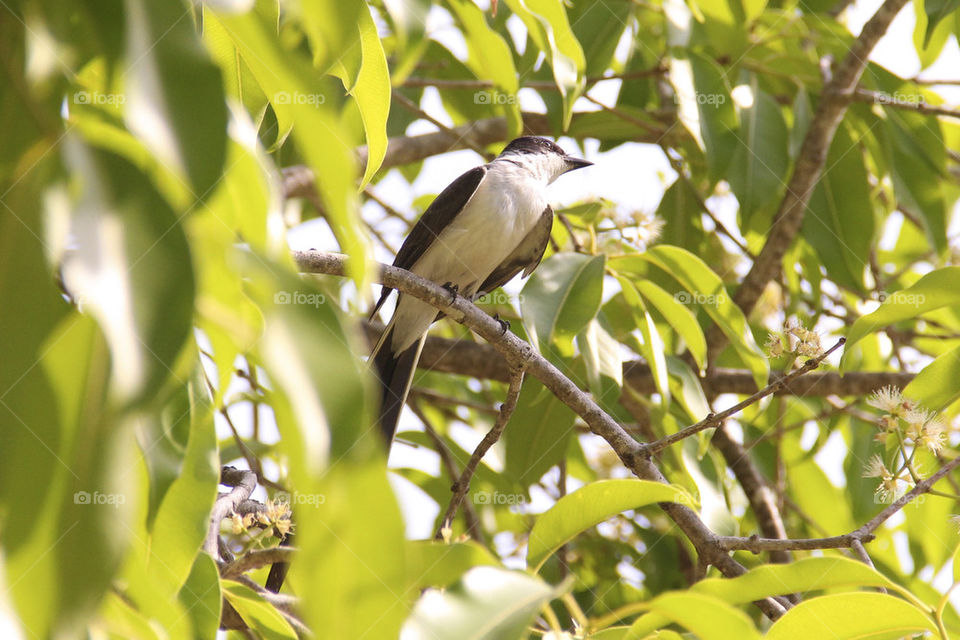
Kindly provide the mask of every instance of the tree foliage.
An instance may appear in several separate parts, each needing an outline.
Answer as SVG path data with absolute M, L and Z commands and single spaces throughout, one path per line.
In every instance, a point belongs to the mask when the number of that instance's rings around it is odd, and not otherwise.
M 960 636 L 960 616 L 947 594 L 960 580 L 956 524 L 960 430 L 960 267 L 956 266 L 960 117 L 929 82 L 897 75 L 868 58 L 906 0 L 886 0 L 858 34 L 847 26 L 848 2 L 773 0 L 370 0 L 151 2 L 144 0 L 15 0 L 0 7 L 0 590 L 3 634 L 13 637 L 213 638 L 221 626 L 258 637 L 408 638 L 747 638 Z M 522 132 L 598 147 L 595 171 L 618 173 L 628 183 L 648 167 L 603 160 L 661 153 L 672 168 L 656 211 L 630 212 L 621 202 L 592 198 L 560 210 L 546 258 L 530 279 L 477 302 L 513 324 L 503 338 L 466 302 L 392 272 L 390 285 L 425 298 L 493 343 L 448 320 L 436 324 L 427 347 L 391 469 L 379 440 L 362 310 L 377 279 L 374 250 L 393 249 L 417 214 L 383 199 L 391 180 L 414 183 L 428 158 L 461 148 L 488 158 Z M 957 0 L 926 0 L 902 11 L 916 16 L 913 46 L 923 68 L 955 48 L 960 21 Z M 293 257 L 286 232 L 322 217 L 332 242 Z M 279 595 L 262 587 L 280 561 L 291 571 Z M 409 539 L 408 529 L 437 531 L 437 540 Z M 399 497 L 433 505 L 401 511 Z M 489 430 L 482 461 L 470 452 Z

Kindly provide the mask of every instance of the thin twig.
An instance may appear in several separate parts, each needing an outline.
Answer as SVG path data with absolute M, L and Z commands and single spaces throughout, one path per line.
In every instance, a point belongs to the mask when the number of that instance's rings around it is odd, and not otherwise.
M 645 451 L 651 455 L 671 445 L 706 429 L 717 426 L 725 419 L 740 412 L 747 407 L 772 394 L 780 388 L 787 385 L 793 380 L 817 368 L 824 359 L 846 342 L 844 338 L 840 338 L 836 344 L 815 358 L 808 360 L 805 364 L 779 379 L 773 382 L 737 404 L 717 414 L 710 414 L 699 422 L 644 446 Z
M 295 551 L 294 547 L 284 546 L 271 547 L 273 548 L 251 550 L 242 555 L 234 561 L 224 566 L 221 570 L 221 577 L 227 579 L 235 578 L 249 571 L 280 562 L 288 562 Z
M 413 113 L 426 120 L 435 126 L 449 137 L 452 142 L 456 143 L 463 142 L 471 149 L 478 153 L 488 161 L 492 160 L 495 157 L 475 141 L 473 139 L 469 132 L 459 133 L 455 131 L 423 110 L 415 103 L 398 91 L 394 91 L 392 99 Z
M 491 429 L 477 446 L 460 476 L 452 487 L 453 494 L 435 538 L 441 541 L 444 537 L 443 533 L 445 529 L 449 529 L 460 505 L 469 489 L 470 481 L 480 461 L 490 448 L 498 441 L 512 414 L 516 407 L 523 379 L 523 368 L 518 368 L 513 371 L 506 397 L 495 423 Z
M 437 432 L 420 407 L 414 402 L 409 405 L 413 411 L 421 421 L 428 436 L 432 440 L 446 472 L 454 483 L 461 473 L 457 466 L 457 462 L 454 458 L 453 453 Z M 467 501 L 464 505 L 464 516 L 467 524 L 466 533 L 482 545 L 487 546 L 480 522 L 473 505 Z

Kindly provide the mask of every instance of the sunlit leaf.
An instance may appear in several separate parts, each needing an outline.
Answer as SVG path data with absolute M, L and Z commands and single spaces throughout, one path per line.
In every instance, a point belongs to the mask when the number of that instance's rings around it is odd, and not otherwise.
M 131 66 L 127 71 L 125 117 L 130 129 L 143 140 L 160 161 L 167 163 L 189 179 L 195 199 L 205 199 L 219 180 L 226 153 L 226 104 L 219 70 L 210 59 L 188 14 L 188 8 L 181 2 L 152 2 L 144 0 L 125 0 L 127 58 Z
M 841 370 L 845 365 L 852 347 L 866 335 L 886 326 L 922 315 L 927 312 L 947 306 L 960 305 L 960 287 L 956 287 L 960 279 L 960 267 L 945 267 L 926 274 L 913 285 L 901 291 L 891 293 L 875 311 L 857 319 L 848 332 L 844 355 L 841 361 Z
M 913 605 L 901 599 L 885 594 L 864 592 L 860 593 L 843 593 L 823 596 L 802 602 L 790 610 L 771 627 L 765 637 L 771 640 L 783 640 L 801 637 L 829 637 L 841 640 L 874 637 L 899 637 L 927 631 L 936 633 L 936 628 L 932 621 Z
M 676 486 L 636 479 L 619 479 L 593 482 L 561 499 L 547 511 L 539 516 L 529 535 L 527 557 L 527 566 L 532 569 L 539 569 L 547 558 L 563 544 L 581 532 L 608 518 L 628 510 L 659 502 L 674 502 L 694 506 L 693 500 L 685 490 Z
M 573 337 L 582 330 L 598 311 L 601 300 L 604 256 L 590 256 L 574 253 L 562 253 L 550 257 L 541 264 L 524 286 L 520 305 L 526 327 L 533 341 L 538 344 L 542 353 L 549 354 L 555 349 L 562 354 L 571 354 Z
M 414 640 L 461 640 L 467 638 L 474 640 L 517 640 L 526 636 L 527 626 L 543 603 L 553 597 L 553 589 L 541 581 L 523 573 L 488 567 L 471 569 L 457 584 L 443 591 L 429 590 L 422 596 L 404 630 L 404 637 Z

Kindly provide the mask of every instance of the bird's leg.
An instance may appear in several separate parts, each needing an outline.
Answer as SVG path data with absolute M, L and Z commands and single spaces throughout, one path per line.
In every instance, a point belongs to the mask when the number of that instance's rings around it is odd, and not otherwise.
M 441 286 L 445 289 L 451 294 L 451 303 L 455 302 L 458 298 L 459 286 L 449 281 Z
M 501 335 L 505 335 L 511 326 L 509 321 L 504 319 L 500 319 L 499 313 L 494 313 L 493 319 L 499 323 L 501 328 Z

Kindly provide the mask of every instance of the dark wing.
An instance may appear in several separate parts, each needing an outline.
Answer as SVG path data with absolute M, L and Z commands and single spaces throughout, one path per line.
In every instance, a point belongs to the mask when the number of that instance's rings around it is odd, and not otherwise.
M 525 276 L 529 275 L 538 265 L 542 258 L 550 238 L 553 220 L 553 211 L 548 204 L 537 223 L 517 247 L 487 278 L 478 289 L 478 293 L 488 293 L 510 281 L 523 270 Z
M 483 165 L 470 170 L 460 176 L 444 189 L 429 206 L 411 230 L 397 254 L 392 266 L 410 269 L 437 237 L 463 208 L 473 195 L 487 171 L 487 166 Z M 372 318 L 385 301 L 392 289 L 383 286 L 378 302 L 371 313 Z

